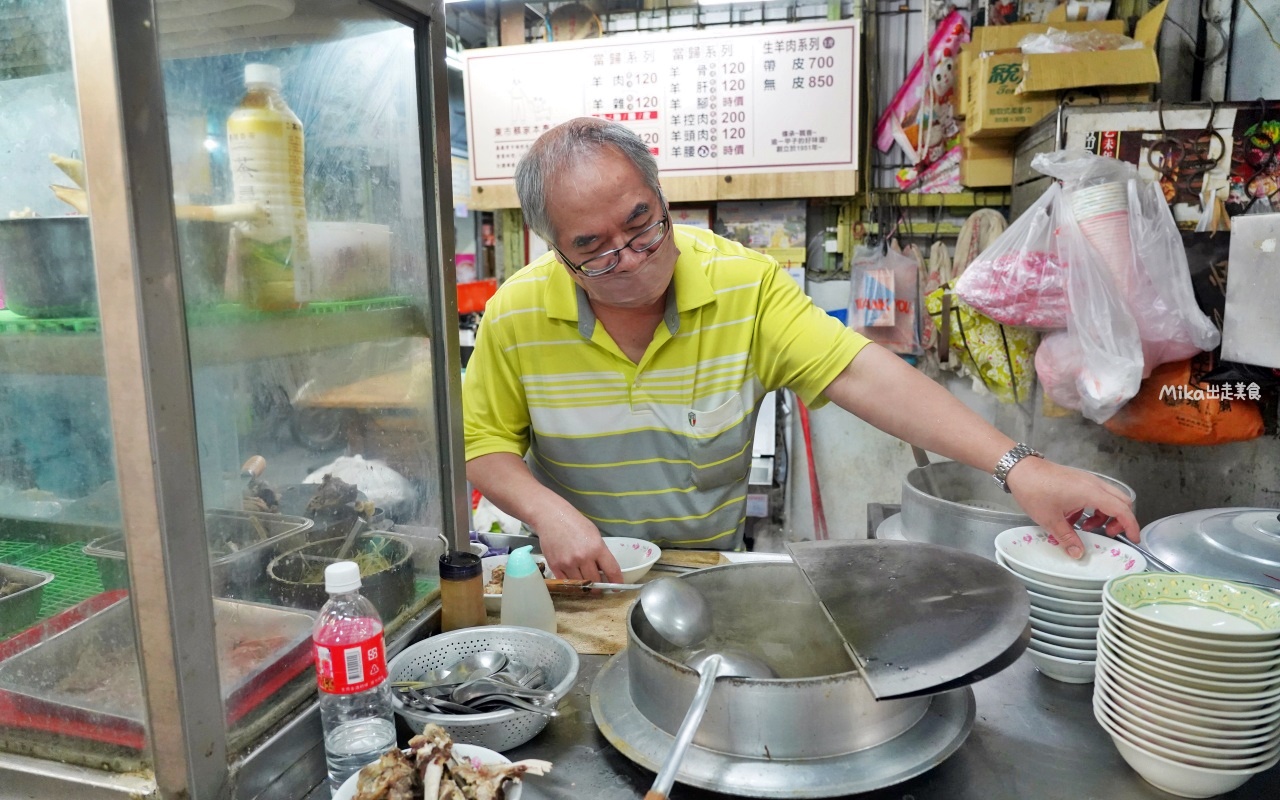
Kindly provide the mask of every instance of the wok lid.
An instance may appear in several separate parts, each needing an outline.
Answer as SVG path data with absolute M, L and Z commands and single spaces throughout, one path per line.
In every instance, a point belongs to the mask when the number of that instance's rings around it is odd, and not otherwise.
M 982 557 L 940 545 L 886 540 L 848 540 L 794 543 L 787 546 L 877 700 L 932 694 L 964 686 L 990 676 L 1017 660 L 1029 641 L 1029 599 L 1023 586 L 999 565 Z
M 1280 588 L 1280 509 L 1256 508 L 1213 508 L 1173 515 L 1151 523 L 1142 530 L 1142 539 L 1156 556 L 1180 571 L 1242 581 Z

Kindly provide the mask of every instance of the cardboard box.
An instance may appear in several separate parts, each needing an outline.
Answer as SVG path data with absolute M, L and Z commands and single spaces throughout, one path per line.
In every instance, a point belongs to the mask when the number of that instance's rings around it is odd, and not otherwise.
M 1125 23 L 1120 20 L 1101 22 L 1057 22 L 1052 24 L 1028 23 L 999 26 L 979 26 L 972 29 L 970 43 L 963 46 L 956 60 L 956 97 L 957 116 L 963 118 L 972 104 L 971 88 L 967 77 L 972 69 L 972 63 L 983 54 L 1018 50 L 1020 41 L 1027 35 L 1046 32 L 1051 28 L 1070 31 L 1083 30 L 1099 30 L 1115 33 L 1125 33 Z
M 1134 85 L 1159 83 L 1160 71 L 1155 46 L 1169 1 L 1165 1 L 1140 18 L 1136 25 L 1133 38 L 1144 45 L 1141 49 L 1047 54 L 1029 54 L 1024 56 L 1022 66 L 1022 80 L 1017 90 L 1023 94 L 1095 86 Z M 1097 23 L 1100 27 L 1108 23 Z
M 960 168 L 961 183 L 968 188 L 1008 187 L 1012 185 L 1015 151 L 1015 141 L 1011 139 L 1007 140 L 975 140 L 965 137 L 963 141 Z
M 1021 80 L 1023 55 L 1018 51 L 975 56 L 969 61 L 966 74 L 969 104 L 965 113 L 966 134 L 972 139 L 1011 138 L 1033 125 L 1046 115 L 1056 110 L 1058 103 L 1057 93 L 1019 94 L 1017 88 Z
M 1144 43 L 1143 49 L 1049 54 L 1023 54 L 1016 50 L 1018 42 L 1029 33 L 1042 32 L 1052 25 L 1072 30 L 1090 29 L 1123 34 L 1124 22 L 1117 20 L 1094 23 L 1056 23 L 975 28 L 973 40 L 962 52 L 965 87 L 962 94 L 967 132 L 972 139 L 997 139 L 1014 137 L 1056 109 L 1060 102 L 1077 103 L 1145 102 L 1151 95 L 1151 85 L 1159 81 L 1160 73 L 1154 46 L 1168 4 L 1166 0 L 1139 20 L 1134 38 Z

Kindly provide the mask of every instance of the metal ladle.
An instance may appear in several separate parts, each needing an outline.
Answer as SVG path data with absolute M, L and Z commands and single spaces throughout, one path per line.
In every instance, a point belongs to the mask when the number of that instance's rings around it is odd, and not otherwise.
M 645 584 L 640 593 L 639 601 L 647 621 L 660 636 L 678 647 L 692 647 L 707 639 L 712 631 L 712 616 L 709 605 L 699 590 L 688 582 L 670 577 L 663 577 Z
M 336 555 L 336 560 L 340 561 L 346 559 L 351 549 L 355 542 L 359 532 L 364 525 L 364 521 L 363 517 L 357 516 Z
M 675 777 L 704 714 L 716 680 L 722 677 L 775 678 L 777 673 L 765 663 L 754 657 L 738 651 L 722 651 L 702 654 L 689 658 L 687 664 L 699 673 L 700 681 L 692 702 L 677 732 L 674 744 L 664 760 L 650 789 L 643 800 L 665 800 L 674 783 Z

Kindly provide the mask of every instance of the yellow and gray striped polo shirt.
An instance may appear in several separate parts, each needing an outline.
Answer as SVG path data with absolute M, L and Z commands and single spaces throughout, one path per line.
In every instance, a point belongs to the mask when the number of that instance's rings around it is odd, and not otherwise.
M 638 365 L 627 358 L 596 319 L 587 298 L 550 252 L 510 277 L 488 303 L 464 380 L 464 427 L 467 460 L 500 451 L 525 457 L 534 475 L 591 519 L 605 535 L 638 537 L 666 545 L 729 549 L 741 544 L 756 412 L 765 392 L 791 387 L 810 408 L 827 403 L 821 393 L 868 341 L 816 307 L 774 260 L 705 230 L 676 225 L 672 230 L 679 253 L 664 320 Z

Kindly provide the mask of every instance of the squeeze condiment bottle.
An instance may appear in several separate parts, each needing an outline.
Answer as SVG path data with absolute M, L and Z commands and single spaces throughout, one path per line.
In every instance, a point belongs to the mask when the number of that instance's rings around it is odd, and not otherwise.
M 442 612 L 442 631 L 485 625 L 486 620 L 483 592 L 482 566 L 480 557 L 470 552 L 453 551 L 442 554 L 439 560 Z
M 532 547 L 528 545 L 512 550 L 506 563 L 501 606 L 501 624 L 536 628 L 556 634 L 557 626 L 554 606 L 542 574 L 531 554 Z

